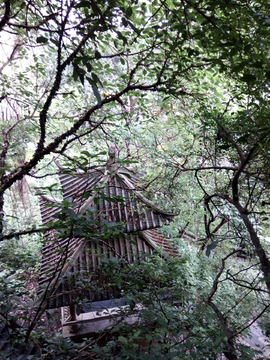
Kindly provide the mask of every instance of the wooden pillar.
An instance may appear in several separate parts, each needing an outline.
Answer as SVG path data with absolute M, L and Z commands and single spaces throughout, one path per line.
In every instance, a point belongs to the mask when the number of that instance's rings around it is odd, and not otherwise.
M 76 313 L 76 305 L 72 304 L 74 305 L 70 305 L 69 307 L 71 319 L 71 321 L 72 321 L 76 322 L 74 324 L 70 326 L 70 332 L 73 333 L 77 333 L 79 331 L 80 325 L 76 323 L 77 318 Z

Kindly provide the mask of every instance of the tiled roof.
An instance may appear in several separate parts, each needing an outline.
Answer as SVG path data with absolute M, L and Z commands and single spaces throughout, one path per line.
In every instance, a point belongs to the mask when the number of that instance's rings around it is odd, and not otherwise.
M 170 220 L 174 215 L 163 211 L 147 199 L 133 186 L 134 178 L 129 179 L 124 175 L 116 175 L 108 177 L 99 175 L 94 178 L 77 178 L 62 174 L 60 177 L 61 184 L 64 190 L 64 198 L 73 198 L 73 202 L 82 204 L 78 210 L 82 214 L 90 205 L 95 214 L 101 214 L 103 218 L 109 222 L 120 222 L 124 223 L 123 232 L 130 233 L 159 227 L 164 224 L 168 224 Z M 90 198 L 86 199 L 82 197 L 89 191 Z M 95 201 L 99 198 L 99 202 Z
M 70 199 L 74 203 L 79 204 L 73 210 L 80 214 L 84 214 L 88 208 L 91 208 L 91 216 L 99 220 L 100 224 L 107 223 L 120 223 L 122 227 L 122 235 L 116 237 L 112 236 L 108 239 L 96 242 L 90 239 L 85 240 L 81 237 L 57 238 L 55 231 L 47 232 L 44 236 L 46 242 L 42 251 L 42 263 L 39 281 L 40 287 L 40 292 L 50 284 L 59 280 L 64 274 L 78 271 L 87 273 L 95 271 L 100 261 L 100 256 L 120 258 L 129 263 L 139 259 L 142 252 L 151 254 L 154 248 L 161 247 L 169 254 L 175 255 L 177 250 L 169 244 L 168 239 L 164 239 L 155 229 L 170 222 L 174 214 L 165 212 L 143 196 L 138 190 L 137 184 L 139 179 L 138 175 L 121 168 L 118 163 L 113 162 L 107 166 L 93 170 L 86 174 L 79 174 L 75 176 L 60 174 L 60 181 L 64 191 L 63 195 L 64 199 Z M 46 296 L 50 294 L 49 308 L 64 306 L 74 302 L 78 294 L 78 287 L 73 277 L 72 281 L 59 282 L 54 292 L 48 291 Z M 52 216 L 59 210 L 55 207 L 46 207 L 47 197 L 40 200 L 42 219 L 44 224 L 56 219 Z M 82 294 L 93 301 L 98 295 L 88 289 Z M 106 295 L 104 291 L 102 297 L 110 298 L 109 289 Z
M 123 236 L 111 237 L 107 241 L 101 240 L 97 243 L 90 240 L 83 243 L 83 245 L 75 255 L 70 258 L 69 269 L 65 276 L 61 280 L 58 288 L 56 292 L 50 296 L 49 308 L 62 307 L 76 302 L 80 298 L 86 298 L 91 301 L 97 301 L 120 297 L 119 293 L 119 289 L 114 286 L 108 285 L 109 279 L 100 273 L 100 265 L 108 258 L 121 260 L 123 266 L 139 261 L 144 254 L 151 254 L 154 248 L 140 235 Z M 97 292 L 97 286 L 99 290 Z

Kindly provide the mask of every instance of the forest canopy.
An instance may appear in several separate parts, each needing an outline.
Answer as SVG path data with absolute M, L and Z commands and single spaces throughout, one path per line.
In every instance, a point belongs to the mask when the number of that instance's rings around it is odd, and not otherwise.
M 254 351 L 239 340 L 247 335 L 251 325 L 258 319 L 267 334 L 270 282 L 269 239 L 269 132 L 269 95 L 270 1 L 170 0 L 143 1 L 137 0 L 74 0 L 58 1 L 0 0 L 0 82 L 0 241 L 0 316 L 1 328 L 9 327 L 14 333 L 14 352 L 17 340 L 39 345 L 50 358 L 75 359 L 79 350 L 81 355 L 105 359 L 111 357 L 113 346 L 120 350 L 119 359 L 177 358 L 216 359 L 222 354 L 228 359 L 254 359 Z M 127 167 L 136 165 L 138 171 L 144 172 L 142 183 L 145 194 L 166 210 L 179 214 L 171 225 L 160 230 L 177 243 L 181 257 L 167 265 L 158 256 L 130 271 L 131 296 L 141 282 L 158 285 L 158 268 L 162 278 L 173 280 L 170 291 L 179 302 L 162 306 L 155 300 L 141 299 L 146 309 L 143 320 L 145 327 L 124 334 L 102 349 L 93 341 L 78 350 L 72 342 L 65 343 L 60 335 L 44 336 L 49 326 L 44 314 L 35 307 L 37 297 L 35 286 L 44 229 L 40 219 L 38 193 L 62 200 L 58 175 L 60 170 L 71 174 L 88 171 L 106 162 L 109 144 L 115 144 L 119 150 L 119 162 Z M 143 352 L 136 341 L 146 334 L 153 343 L 163 338 L 162 345 Z M 158 314 L 158 327 L 154 330 L 148 325 L 152 313 Z M 182 238 L 185 231 L 193 236 L 194 241 L 188 246 Z M 173 342 L 166 338 L 166 333 L 172 334 Z M 139 276 L 144 270 L 148 280 Z

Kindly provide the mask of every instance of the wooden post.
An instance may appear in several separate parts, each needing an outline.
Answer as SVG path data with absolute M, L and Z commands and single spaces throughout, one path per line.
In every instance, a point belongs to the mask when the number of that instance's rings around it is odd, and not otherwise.
M 77 318 L 76 313 L 76 305 L 73 304 L 69 306 L 70 311 L 71 321 L 72 321 L 76 322 Z M 74 324 L 70 326 L 70 332 L 73 333 L 77 333 L 79 331 L 80 327 L 80 325 L 76 323 L 74 323 Z

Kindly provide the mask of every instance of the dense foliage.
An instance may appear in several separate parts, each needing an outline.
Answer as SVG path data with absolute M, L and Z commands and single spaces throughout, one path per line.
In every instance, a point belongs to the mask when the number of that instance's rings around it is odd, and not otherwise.
M 268 246 L 269 186 L 269 89 L 270 5 L 268 1 L 174 0 L 107 0 L 25 1 L 6 0 L 0 2 L 1 87 L 0 98 L 1 123 L 0 128 L 0 235 L 2 243 L 0 249 L 1 264 L 0 322 L 14 332 L 14 352 L 18 342 L 37 344 L 45 358 L 77 358 L 77 353 L 98 358 L 178 358 L 215 359 L 222 353 L 229 359 L 254 358 L 254 353 L 244 346 L 239 335 L 245 336 L 251 323 L 260 318 L 269 309 L 270 267 Z M 108 143 L 117 143 L 123 164 L 136 163 L 138 170 L 145 170 L 144 191 L 165 209 L 180 213 L 173 225 L 162 230 L 178 242 L 185 231 L 195 234 L 196 239 L 189 247 L 179 242 L 180 260 L 166 260 L 155 256 L 128 273 L 116 272 L 119 283 L 130 277 L 126 297 L 137 298 L 146 307 L 139 326 L 113 338 L 107 346 L 99 347 L 95 341 L 85 344 L 78 351 L 75 345 L 57 335 L 46 336 L 48 321 L 41 310 L 35 308 L 35 284 L 42 233 L 36 190 L 61 199 L 61 191 L 56 174 L 60 166 L 67 171 L 86 171 L 105 161 Z M 164 291 L 171 294 L 168 301 L 160 301 Z M 72 217 L 65 223 L 67 228 L 74 221 Z M 146 337 L 148 346 L 138 341 Z M 33 281 L 25 288 L 29 277 Z M 64 203 L 61 208 L 68 213 Z

